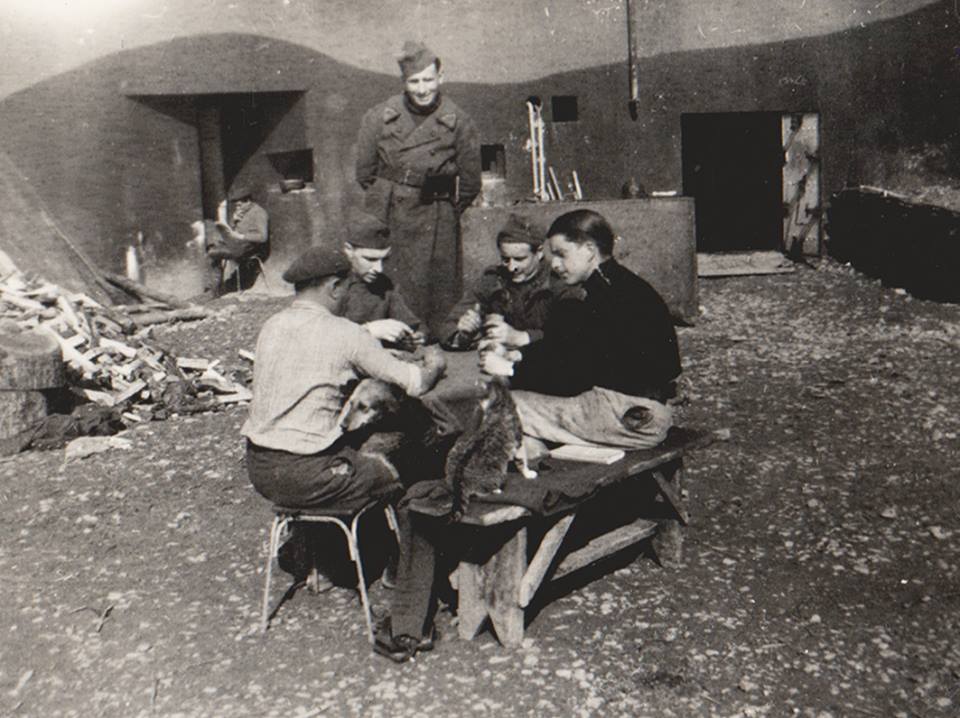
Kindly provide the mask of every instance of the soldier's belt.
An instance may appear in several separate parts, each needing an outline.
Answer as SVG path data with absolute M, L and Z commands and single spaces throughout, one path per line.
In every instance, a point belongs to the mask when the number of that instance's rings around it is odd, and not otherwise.
M 423 197 L 440 198 L 449 197 L 454 194 L 456 185 L 456 175 L 440 175 L 428 173 L 408 168 L 384 167 L 378 171 L 378 177 L 400 184 L 417 188 L 422 188 Z

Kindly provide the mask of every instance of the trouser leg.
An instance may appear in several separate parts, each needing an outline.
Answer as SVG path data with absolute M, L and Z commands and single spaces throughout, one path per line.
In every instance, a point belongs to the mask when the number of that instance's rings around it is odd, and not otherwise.
M 392 593 L 391 606 L 391 627 L 394 636 L 407 635 L 419 638 L 424 636 L 433 605 L 436 558 L 435 547 L 430 539 L 429 520 L 419 516 L 412 516 L 407 509 L 401 508 L 396 511 L 400 540 L 400 550 L 397 571 L 396 586 Z

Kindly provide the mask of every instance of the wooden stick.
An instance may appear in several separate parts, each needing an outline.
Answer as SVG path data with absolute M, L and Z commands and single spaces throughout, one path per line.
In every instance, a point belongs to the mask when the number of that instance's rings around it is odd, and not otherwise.
M 190 307 L 191 305 L 165 293 L 144 286 L 123 276 L 111 273 L 104 273 L 103 276 L 108 282 L 142 299 L 144 297 L 162 302 L 172 307 L 181 309 Z
M 552 186 L 555 191 L 557 199 L 562 201 L 565 198 L 559 184 L 554 170 L 551 165 L 548 169 Z
M 156 312 L 137 315 L 134 321 L 138 326 L 143 327 L 155 324 L 176 321 L 186 321 L 203 319 L 208 317 L 209 313 L 201 307 L 195 306 L 190 306 L 167 312 Z
M 575 191 L 575 196 L 577 200 L 582 200 L 583 196 L 582 189 L 579 180 L 577 171 L 573 169 L 572 174 L 572 178 L 574 183 Z

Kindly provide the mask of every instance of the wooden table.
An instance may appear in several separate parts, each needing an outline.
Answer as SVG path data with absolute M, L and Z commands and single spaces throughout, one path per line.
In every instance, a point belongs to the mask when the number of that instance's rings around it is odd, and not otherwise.
M 654 537 L 654 547 L 661 562 L 666 564 L 678 562 L 682 559 L 682 537 L 680 526 L 688 523 L 682 493 L 683 456 L 689 451 L 711 443 L 717 436 L 706 432 L 675 428 L 662 445 L 654 449 L 628 452 L 624 458 L 610 466 L 553 461 L 553 471 L 537 480 L 549 481 L 561 477 L 583 480 L 586 498 L 583 503 L 542 514 L 535 514 L 525 507 L 513 505 L 472 504 L 461 522 L 478 528 L 482 546 L 462 558 L 454 575 L 458 597 L 459 636 L 467 640 L 474 638 L 489 618 L 499 640 L 505 646 L 518 646 L 523 641 L 526 609 L 546 579 L 557 579 L 647 538 Z M 661 506 L 666 508 L 663 516 L 651 519 L 646 507 L 637 507 L 640 516 L 632 522 L 600 535 L 574 551 L 563 551 L 565 538 L 579 511 L 591 501 L 604 501 L 604 489 L 625 481 L 651 482 Z M 416 513 L 437 516 L 449 508 L 425 501 L 412 501 L 410 508 Z

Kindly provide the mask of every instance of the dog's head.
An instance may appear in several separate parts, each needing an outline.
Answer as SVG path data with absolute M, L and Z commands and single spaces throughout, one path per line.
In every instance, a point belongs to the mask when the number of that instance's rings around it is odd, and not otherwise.
M 389 414 L 397 411 L 399 407 L 399 390 L 391 385 L 378 379 L 366 378 L 357 384 L 342 410 L 338 421 L 342 431 L 351 432 L 373 424 Z

